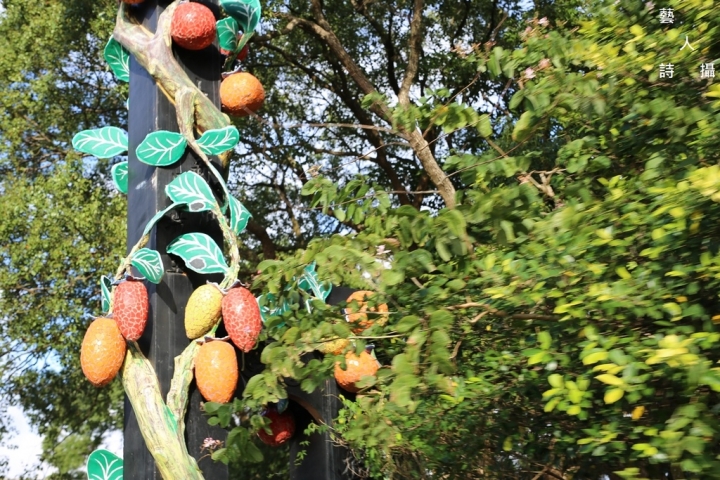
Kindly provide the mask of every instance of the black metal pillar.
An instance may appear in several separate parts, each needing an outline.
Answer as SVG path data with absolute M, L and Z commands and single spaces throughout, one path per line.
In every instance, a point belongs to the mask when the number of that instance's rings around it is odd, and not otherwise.
M 328 432 L 307 436 L 303 432 L 310 422 L 322 423 L 331 426 L 339 411 L 341 405 L 338 398 L 340 394 L 353 399 L 354 394 L 342 391 L 337 385 L 334 379 L 330 379 L 320 388 L 310 394 L 302 391 L 299 385 L 288 382 L 288 392 L 297 425 L 296 434 L 291 441 L 290 450 L 290 480 L 349 480 L 353 478 L 351 467 L 353 462 L 351 453 L 345 448 L 334 444 Z M 345 287 L 334 287 L 327 299 L 327 304 L 334 305 L 346 300 L 355 290 Z M 298 453 L 304 450 L 305 455 L 301 463 L 295 464 Z M 307 441 L 306 445 L 300 444 Z
M 160 251 L 166 271 L 160 285 L 146 283 L 150 296 L 150 316 L 146 331 L 138 343 L 153 365 L 159 380 L 162 394 L 166 397 L 174 371 L 174 357 L 180 354 L 189 343 L 184 331 L 184 308 L 192 291 L 209 279 L 215 281 L 220 279 L 181 271 L 165 253 L 167 245 L 181 233 L 202 232 L 212 236 L 221 246 L 222 235 L 209 213 L 192 214 L 175 212 L 159 222 L 153 231 L 148 247 Z M 135 244 L 141 236 L 147 222 L 159 211 L 171 205 L 165 194 L 165 188 L 178 174 L 191 170 L 203 176 L 212 187 L 216 184 L 207 174 L 202 165 L 188 147 L 184 157 L 172 167 L 162 168 L 151 167 L 139 162 L 135 155 L 135 149 L 149 133 L 159 130 L 178 131 L 175 109 L 144 69 L 131 58 L 130 68 L 129 131 L 128 248 Z M 152 480 L 161 478 L 146 447 L 130 404 L 126 397 L 124 428 L 124 474 L 127 479 Z M 204 50 L 196 52 L 176 50 L 176 57 L 195 84 L 219 106 L 219 89 L 222 58 L 214 45 Z M 217 427 L 210 427 L 200 409 L 201 396 L 193 384 L 190 397 L 186 422 L 186 439 L 189 452 L 198 460 L 208 452 L 201 452 L 201 445 L 206 437 L 225 441 L 226 431 Z M 169 2 L 146 1 L 133 9 L 134 14 L 150 31 L 154 31 L 159 15 Z M 198 463 L 206 479 L 221 480 L 228 478 L 227 466 L 206 457 Z M 210 2 L 202 2 L 215 11 L 218 7 Z

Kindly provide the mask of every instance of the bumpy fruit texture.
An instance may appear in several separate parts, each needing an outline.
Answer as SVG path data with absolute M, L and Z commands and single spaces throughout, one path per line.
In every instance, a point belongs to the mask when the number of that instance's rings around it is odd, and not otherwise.
M 183 48 L 190 50 L 201 50 L 211 45 L 215 39 L 216 33 L 216 27 L 215 18 L 211 10 L 207 7 L 199 3 L 188 2 L 178 5 L 173 15 L 171 23 L 171 35 L 174 43 Z
M 225 327 L 233 343 L 241 350 L 246 353 L 253 349 L 256 343 L 262 327 L 262 323 L 260 310 L 256 300 L 250 291 L 242 287 L 231 288 L 222 301 L 222 316 Z
M 340 355 L 350 344 L 350 340 L 342 338 L 335 340 L 331 341 L 323 342 L 319 344 L 317 350 L 323 354 L 327 354 Z
M 186 334 L 189 339 L 196 339 L 207 333 L 219 319 L 221 312 L 221 307 L 223 296 L 222 292 L 215 285 L 207 284 L 196 289 L 191 295 L 186 306 L 185 315 L 185 324 Z
M 380 304 L 374 307 L 370 308 L 367 301 L 375 293 L 370 291 L 357 291 L 350 295 L 347 300 L 348 305 L 354 301 L 359 306 L 355 307 L 351 305 L 345 310 L 347 321 L 352 324 L 352 331 L 355 333 L 360 333 L 374 325 L 377 321 L 381 326 L 386 320 L 388 316 L 384 315 L 388 312 L 388 308 L 387 304 Z M 367 312 L 371 312 L 369 316 Z
M 94 386 L 99 387 L 109 384 L 117 374 L 122 366 L 125 357 L 127 345 L 115 321 L 108 318 L 99 318 L 91 323 L 84 337 L 81 348 L 81 365 L 84 375 Z
M 364 376 L 375 376 L 379 368 L 377 360 L 367 351 L 363 351 L 358 357 L 354 352 L 348 352 L 345 357 L 347 370 L 342 370 L 340 362 L 336 363 L 334 371 L 335 378 L 339 386 L 346 391 L 355 393 L 359 391 L 355 384 Z
M 288 441 L 293 436 L 295 429 L 295 422 L 293 416 L 287 411 L 279 414 L 275 408 L 269 410 L 263 415 L 271 421 L 269 427 L 272 432 L 270 435 L 263 429 L 258 430 L 258 436 L 262 442 L 270 446 L 276 447 Z
M 220 96 L 223 109 L 228 114 L 240 117 L 249 115 L 248 111 L 255 112 L 263 105 L 265 98 L 265 92 L 263 87 L 259 80 L 251 74 L 246 72 L 239 72 L 229 76 L 222 81 L 220 88 Z
M 119 284 L 115 290 L 113 306 L 113 316 L 122 334 L 127 340 L 136 341 L 141 337 L 147 324 L 149 309 L 149 299 L 147 290 L 142 281 L 128 279 Z
M 238 367 L 237 358 L 234 348 L 229 344 L 223 341 L 211 341 L 201 345 L 195 360 L 195 376 L 198 389 L 205 400 L 210 402 L 227 403 L 232 399 L 238 383 Z

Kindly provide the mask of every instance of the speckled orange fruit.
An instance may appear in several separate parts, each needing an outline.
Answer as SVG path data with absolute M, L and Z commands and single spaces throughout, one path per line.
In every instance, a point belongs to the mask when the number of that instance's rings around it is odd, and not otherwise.
M 94 386 L 99 387 L 109 384 L 117 374 L 122 366 L 125 356 L 127 345 L 115 321 L 108 318 L 99 318 L 91 323 L 84 337 L 81 348 L 81 365 L 83 373 Z
M 374 307 L 370 308 L 367 301 L 375 293 L 370 291 L 357 291 L 350 295 L 347 300 L 348 305 L 356 301 L 357 307 L 350 305 L 345 310 L 347 321 L 353 324 L 352 329 L 353 333 L 360 333 L 373 325 L 377 322 L 381 325 L 386 321 L 387 317 L 385 314 L 389 311 L 387 304 L 380 304 Z
M 211 341 L 201 345 L 195 360 L 195 374 L 197 386 L 202 396 L 209 402 L 226 403 L 231 400 L 237 387 L 238 373 L 237 356 L 232 345 L 223 341 Z
M 359 391 L 355 384 L 364 376 L 375 376 L 379 368 L 377 360 L 366 350 L 358 356 L 353 352 L 348 352 L 345 356 L 347 370 L 342 370 L 340 362 L 336 363 L 334 371 L 335 378 L 339 386 L 346 391 L 355 393 Z
M 320 343 L 317 348 L 318 351 L 324 354 L 329 354 L 338 355 L 345 351 L 345 350 L 350 344 L 350 340 L 342 338 L 340 339 L 334 340 Z
M 207 333 L 220 318 L 223 294 L 217 286 L 213 284 L 208 284 L 198 287 L 191 295 L 185 308 L 185 326 L 187 338 L 196 339 Z
M 265 96 L 265 92 L 263 86 L 257 78 L 251 74 L 246 72 L 239 72 L 229 76 L 222 81 L 220 88 L 220 95 L 223 111 L 231 115 L 240 117 L 249 115 L 249 112 L 255 112 L 260 109 L 264 102 Z

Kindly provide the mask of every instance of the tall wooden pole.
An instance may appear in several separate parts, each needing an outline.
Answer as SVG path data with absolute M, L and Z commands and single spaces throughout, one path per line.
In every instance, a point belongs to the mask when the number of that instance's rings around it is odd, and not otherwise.
M 182 352 L 189 343 L 184 327 L 184 312 L 187 301 L 192 291 L 209 279 L 215 281 L 219 279 L 180 270 L 165 252 L 168 244 L 180 234 L 192 232 L 204 232 L 222 246 L 222 234 L 209 213 L 188 214 L 174 212 L 160 221 L 152 232 L 148 247 L 161 252 L 166 271 L 160 284 L 146 283 L 150 296 L 150 315 L 146 331 L 138 343 L 151 362 L 157 375 L 163 397 L 167 395 L 173 373 L 173 359 Z M 200 174 L 211 186 L 215 184 L 189 147 L 182 160 L 171 167 L 152 167 L 138 161 L 134 151 L 149 133 L 159 130 L 178 131 L 175 107 L 168 100 L 145 70 L 131 57 L 130 70 L 128 228 L 128 246 L 134 245 L 141 236 L 147 222 L 159 211 L 171 204 L 165 193 L 165 186 L 181 173 L 191 171 Z M 186 421 L 186 440 L 189 453 L 199 461 L 199 466 L 206 479 L 223 480 L 228 478 L 227 466 L 209 459 L 201 448 L 206 437 L 225 441 L 226 431 L 217 427 L 210 427 L 200 408 L 201 397 L 196 388 L 192 387 Z M 126 397 L 124 432 L 124 474 L 126 479 L 153 480 L 161 478 L 142 437 L 132 408 Z M 190 78 L 215 104 L 219 105 L 219 88 L 222 59 L 215 45 L 201 51 L 194 52 L 176 49 L 175 56 Z M 149 31 L 154 31 L 159 16 L 168 2 L 146 1 L 133 10 L 133 14 Z M 217 10 L 217 6 L 210 2 L 202 2 L 212 9 Z

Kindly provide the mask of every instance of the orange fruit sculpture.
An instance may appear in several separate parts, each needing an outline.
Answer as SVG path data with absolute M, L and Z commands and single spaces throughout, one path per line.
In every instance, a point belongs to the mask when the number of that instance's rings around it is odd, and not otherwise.
M 352 324 L 352 331 L 357 334 L 369 328 L 377 322 L 382 325 L 386 320 L 386 314 L 389 310 L 387 304 L 380 304 L 375 307 L 370 308 L 367 301 L 375 292 L 364 291 L 357 291 L 350 295 L 347 300 L 348 304 L 356 301 L 357 307 L 349 305 L 345 310 L 347 321 Z
M 220 88 L 220 95 L 223 111 L 231 115 L 240 117 L 245 116 L 260 109 L 264 102 L 265 98 L 265 92 L 263 87 L 259 80 L 253 75 L 247 72 L 239 72 L 227 76 L 222 82 Z
M 346 370 L 342 370 L 340 362 L 337 362 L 334 369 L 334 376 L 339 386 L 343 389 L 349 392 L 355 393 L 359 391 L 355 384 L 364 376 L 375 376 L 379 368 L 377 360 L 371 355 L 372 347 L 369 347 L 358 356 L 353 351 L 349 352 L 345 354 L 346 366 Z
M 215 340 L 204 343 L 200 348 L 195 360 L 195 376 L 198 389 L 205 400 L 210 402 L 225 403 L 229 402 L 232 398 L 236 389 L 238 380 L 238 367 L 236 354 L 232 345 L 224 341 Z
M 81 365 L 84 375 L 94 386 L 99 387 L 109 384 L 117 374 L 122 366 L 125 357 L 127 345 L 114 319 L 98 318 L 91 323 L 84 337 L 81 348 Z
M 295 429 L 295 422 L 293 416 L 287 411 L 280 413 L 274 408 L 269 408 L 264 415 L 267 418 L 271 421 L 269 427 L 272 433 L 268 434 L 263 428 L 258 431 L 258 436 L 262 442 L 270 446 L 276 447 L 288 441 L 293 436 Z
M 211 45 L 216 37 L 216 23 L 214 15 L 209 8 L 199 3 L 190 2 L 178 4 L 171 21 L 171 35 L 173 42 L 183 48 L 190 50 L 201 50 Z

